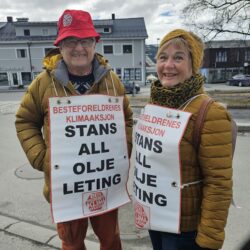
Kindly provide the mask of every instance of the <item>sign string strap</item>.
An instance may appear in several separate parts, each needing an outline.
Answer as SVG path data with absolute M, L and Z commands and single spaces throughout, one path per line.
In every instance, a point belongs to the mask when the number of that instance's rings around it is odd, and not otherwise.
M 113 78 L 111 73 L 109 71 L 110 74 L 112 83 L 115 96 L 117 96 L 117 92 L 114 84 Z
M 55 84 L 53 77 L 51 77 L 52 81 L 52 82 L 56 96 L 58 97 L 58 94 Z M 62 87 L 64 91 L 66 97 L 68 97 L 68 95 L 66 91 L 64 86 L 62 84 Z
M 202 182 L 204 180 L 199 180 L 197 181 L 191 182 L 183 184 L 180 186 L 178 187 L 181 189 L 185 189 L 183 188 L 188 187 L 192 185 L 195 185 Z
M 112 83 L 114 94 L 116 96 L 117 96 L 117 92 L 114 84 L 113 78 L 111 72 L 110 75 Z M 106 87 L 107 91 L 108 96 L 109 94 L 108 84 L 106 78 L 105 79 L 105 80 Z
M 68 95 L 66 91 L 64 86 L 62 84 L 62 87 L 64 91 L 66 97 L 68 97 Z
M 206 94 L 199 94 L 193 97 L 188 100 L 177 109 L 180 109 L 185 110 L 186 108 L 189 104 L 190 103 L 195 99 L 200 96 L 204 95 Z
M 55 83 L 53 77 L 51 77 L 52 81 L 52 82 L 56 96 L 58 97 L 58 93 L 56 87 L 55 88 Z
M 107 81 L 105 77 L 105 83 L 108 96 L 109 95 L 109 91 Z

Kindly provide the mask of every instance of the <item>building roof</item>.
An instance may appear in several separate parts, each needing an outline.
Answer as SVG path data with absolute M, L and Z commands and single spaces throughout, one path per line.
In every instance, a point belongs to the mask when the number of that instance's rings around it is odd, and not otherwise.
M 27 22 L 29 21 L 25 22 L 24 21 L 22 22 L 14 22 L 14 26 L 21 27 L 40 26 L 56 26 L 57 24 L 57 22 L 55 21 L 47 22 L 49 21 L 43 22 Z
M 111 26 L 111 22 L 109 24 L 111 28 L 112 26 L 112 32 L 110 33 L 102 33 L 101 36 L 103 38 L 146 38 L 148 37 L 145 25 L 144 18 L 129 18 L 125 19 L 118 19 L 110 20 L 113 24 Z M 100 26 L 98 25 L 103 26 L 103 22 L 104 23 L 109 20 L 96 20 L 94 24 L 97 29 Z
M 250 47 L 250 40 L 216 40 L 214 41 L 210 41 L 205 43 L 205 49 L 213 49 L 230 48 L 249 47 Z
M 13 23 L 8 22 L 6 23 L 0 27 L 0 41 L 4 41 L 15 40 L 16 36 L 15 28 L 14 27 Z
M 108 27 L 113 26 L 113 22 L 114 23 L 112 19 L 107 19 L 105 20 L 93 20 L 94 26 L 97 27 L 97 26 L 100 27 Z
M 0 30 L 4 25 L 5 27 L 6 22 L 0 22 Z
M 145 25 L 144 18 L 141 17 L 137 18 L 112 19 L 102 20 L 93 20 L 96 29 L 107 27 L 111 28 L 111 33 L 100 33 L 101 38 L 110 39 L 121 39 L 132 38 L 145 39 L 148 37 Z M 27 27 L 37 27 L 42 26 L 40 27 L 56 26 L 57 22 L 53 21 L 49 22 L 29 22 L 28 19 L 24 18 L 25 21 L 21 21 L 0 23 L 0 41 L 33 41 L 50 40 L 54 40 L 56 37 L 56 35 L 44 36 L 16 36 L 16 28 L 25 27 L 27 30 Z

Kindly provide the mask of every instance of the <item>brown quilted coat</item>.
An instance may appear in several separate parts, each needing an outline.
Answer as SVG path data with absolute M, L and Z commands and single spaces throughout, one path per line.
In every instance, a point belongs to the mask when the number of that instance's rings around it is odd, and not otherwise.
M 35 78 L 33 82 L 30 85 L 22 100 L 16 115 L 16 127 L 17 135 L 31 165 L 36 169 L 44 172 L 45 181 L 43 193 L 48 202 L 50 201 L 50 178 L 49 155 L 49 135 L 48 112 L 48 98 L 56 96 L 65 96 L 64 87 L 68 95 L 78 95 L 70 81 L 69 83 L 67 70 L 65 65 L 62 61 L 61 55 L 56 51 L 45 58 L 44 63 L 45 70 Z M 118 96 L 124 96 L 124 110 L 126 126 L 126 132 L 129 156 L 132 148 L 132 125 L 133 127 L 132 113 L 127 96 L 125 94 L 124 88 L 116 74 L 111 69 L 104 58 L 100 55 L 96 54 L 94 60 L 93 71 L 95 79 L 95 83 L 87 94 L 96 93 L 114 95 L 116 90 Z M 114 86 L 113 87 L 112 80 L 113 79 Z
M 188 125 L 180 146 L 182 169 L 182 184 L 193 182 L 201 179 L 202 183 L 183 188 L 182 190 L 181 219 L 181 232 L 197 230 L 197 234 L 196 241 L 201 247 L 215 249 L 221 249 L 224 239 L 224 229 L 227 221 L 228 211 L 231 202 L 232 194 L 232 144 L 231 121 L 231 117 L 222 105 L 216 102 L 211 105 L 206 116 L 201 136 L 201 140 L 198 157 L 193 145 L 193 134 L 194 124 L 197 114 L 202 102 L 207 97 L 203 94 L 189 103 L 185 110 L 193 114 Z

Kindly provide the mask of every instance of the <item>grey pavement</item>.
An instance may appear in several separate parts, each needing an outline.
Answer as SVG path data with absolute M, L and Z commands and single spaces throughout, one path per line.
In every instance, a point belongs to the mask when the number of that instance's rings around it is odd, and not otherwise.
M 6 93 L 0 93 L 0 121 L 1 125 L 0 136 L 0 198 L 0 250 L 17 249 L 38 250 L 60 249 L 61 242 L 57 235 L 54 224 L 52 224 L 50 216 L 50 207 L 42 196 L 43 177 L 42 173 L 34 170 L 29 165 L 16 137 L 14 125 L 14 115 L 23 93 L 15 93 L 14 97 Z M 241 208 L 236 208 L 231 205 L 226 231 L 226 239 L 222 250 L 238 250 L 239 245 L 250 236 L 250 201 L 249 166 L 250 158 L 249 154 L 250 134 L 248 129 L 243 129 L 238 135 L 234 160 L 234 195 L 236 202 Z M 133 222 L 132 204 L 129 203 L 119 209 L 119 218 L 121 235 L 123 250 L 147 250 L 152 249 L 147 231 L 136 229 Z M 95 250 L 99 249 L 98 241 L 91 228 L 89 228 L 86 243 L 88 250 Z M 243 116 L 240 109 L 234 114 L 237 119 L 238 126 L 242 123 L 243 128 L 250 127 L 250 117 L 247 111 Z M 129 194 L 132 192 L 132 168 L 131 166 L 128 187 Z M 145 92 L 148 91 L 145 87 Z

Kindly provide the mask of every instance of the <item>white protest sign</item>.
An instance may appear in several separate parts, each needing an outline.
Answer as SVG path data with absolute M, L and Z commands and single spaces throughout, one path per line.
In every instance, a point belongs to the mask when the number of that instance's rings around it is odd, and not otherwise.
M 134 192 L 134 209 L 135 223 L 138 228 L 149 229 L 167 232 L 178 233 L 180 225 L 181 185 L 181 181 L 180 168 L 181 168 L 179 148 L 181 140 L 191 115 L 190 113 L 155 105 L 148 104 L 139 118 L 135 128 L 135 139 L 134 143 L 136 150 L 136 158 L 135 163 L 133 188 Z
M 101 95 L 83 95 L 85 96 L 55 97 L 49 99 L 50 139 L 51 175 L 51 208 L 53 220 L 57 223 L 96 215 L 104 213 L 114 209 L 130 201 L 126 186 L 128 178 L 129 162 L 126 139 L 125 125 L 123 109 L 123 97 L 116 97 Z

